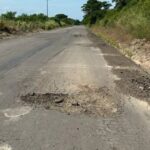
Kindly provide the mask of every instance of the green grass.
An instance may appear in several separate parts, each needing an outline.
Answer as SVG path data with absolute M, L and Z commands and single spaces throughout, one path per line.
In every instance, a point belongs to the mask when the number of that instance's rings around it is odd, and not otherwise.
M 150 0 L 131 0 L 131 2 L 125 7 L 121 10 L 112 10 L 108 11 L 108 12 L 104 18 L 98 22 L 100 24 L 98 25 L 106 26 L 117 27 L 122 29 L 130 33 L 137 38 L 143 38 L 150 39 Z

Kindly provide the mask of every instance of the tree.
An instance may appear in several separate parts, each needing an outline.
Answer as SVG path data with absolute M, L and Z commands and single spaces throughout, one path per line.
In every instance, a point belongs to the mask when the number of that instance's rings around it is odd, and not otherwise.
M 37 19 L 40 21 L 47 21 L 48 19 L 48 17 L 42 13 L 41 13 L 37 15 Z
M 115 8 L 120 9 L 121 9 L 128 4 L 129 1 L 132 1 L 130 0 L 113 0 L 111 1 L 116 3 Z
M 111 6 L 111 4 L 105 1 L 103 2 L 102 3 L 102 7 L 104 10 L 108 10 Z
M 58 14 L 54 17 L 60 20 L 68 18 L 68 16 L 64 14 Z
M 29 21 L 29 16 L 27 14 L 23 14 L 19 16 L 18 15 L 17 20 L 24 21 Z
M 82 6 L 82 10 L 85 14 L 83 21 L 83 23 L 87 23 L 90 24 L 90 25 L 95 23 L 98 19 L 102 19 L 104 16 L 106 12 L 106 10 L 108 10 L 111 5 L 110 3 L 109 5 L 109 3 L 105 1 L 103 2 L 96 0 L 88 0 L 87 3 Z
M 74 25 L 80 25 L 82 23 L 78 20 L 74 20 Z
M 10 11 L 6 13 L 1 15 L 2 17 L 2 18 L 10 20 L 15 20 L 16 12 L 12 12 Z

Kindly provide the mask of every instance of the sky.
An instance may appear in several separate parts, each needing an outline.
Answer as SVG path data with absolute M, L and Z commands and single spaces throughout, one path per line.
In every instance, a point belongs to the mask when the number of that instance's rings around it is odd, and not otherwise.
M 14 11 L 18 13 L 16 14 L 28 13 L 26 14 L 41 13 L 45 13 L 46 15 L 46 0 L 11 0 L 0 0 L 0 13 L 3 13 L 9 11 Z M 81 10 L 81 6 L 87 2 L 87 0 L 49 0 L 49 16 L 53 16 L 59 13 L 63 13 L 67 15 L 72 18 L 76 19 L 80 19 L 81 20 L 84 14 L 83 13 Z M 107 0 L 110 1 L 112 0 Z

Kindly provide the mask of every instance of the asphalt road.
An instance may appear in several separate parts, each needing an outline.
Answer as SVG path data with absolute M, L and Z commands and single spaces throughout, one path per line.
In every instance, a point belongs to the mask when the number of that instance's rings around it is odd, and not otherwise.
M 97 38 L 81 25 L 77 27 L 72 27 L 34 34 L 23 37 L 19 37 L 7 40 L 0 41 L 0 150 L 149 150 L 150 148 L 150 78 L 148 74 L 144 72 L 141 68 L 123 56 L 115 49 L 106 44 L 105 42 Z M 43 101 L 48 99 L 44 97 L 46 93 L 55 94 L 61 99 L 61 94 L 67 94 L 67 99 L 64 104 L 57 105 Z M 22 102 L 22 96 L 26 96 L 26 100 Z M 44 102 L 39 105 L 36 100 Z M 30 103 L 33 98 L 34 102 Z

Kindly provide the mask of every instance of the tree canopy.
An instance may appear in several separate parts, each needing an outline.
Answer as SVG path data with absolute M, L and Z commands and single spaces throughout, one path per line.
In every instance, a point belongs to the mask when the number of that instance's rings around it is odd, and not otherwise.
M 60 20 L 68 18 L 68 16 L 64 14 L 58 14 L 54 17 L 59 19 L 60 19 Z
M 83 23 L 87 23 L 91 25 L 92 24 L 93 24 L 99 19 L 103 18 L 106 11 L 107 10 L 108 10 L 111 5 L 111 4 L 105 1 L 103 2 L 96 0 L 88 0 L 87 3 L 82 6 L 82 10 L 85 14 L 83 21 Z
M 131 0 L 113 0 L 111 1 L 116 3 L 115 8 L 120 9 L 127 5 L 130 1 L 133 1 Z
M 31 14 L 29 15 L 24 13 L 20 15 L 16 15 L 18 14 L 16 12 L 12 12 L 10 11 L 8 12 L 7 12 L 1 15 L 0 18 L 0 19 L 9 20 L 17 21 L 32 22 L 43 22 L 43 23 L 48 21 L 51 20 L 52 20 L 58 23 L 60 27 L 61 26 L 63 25 L 61 24 L 72 25 L 79 25 L 80 23 L 80 21 L 78 20 L 73 19 L 68 17 L 67 15 L 63 14 L 58 14 L 53 17 L 50 17 L 50 18 L 46 16 L 46 15 L 42 13 L 36 14 Z
M 4 18 L 10 20 L 14 20 L 16 16 L 16 12 L 14 12 L 8 11 L 7 13 L 0 15 Z

